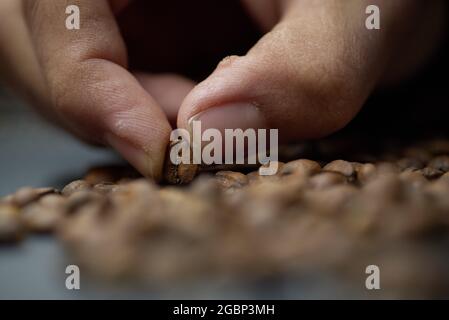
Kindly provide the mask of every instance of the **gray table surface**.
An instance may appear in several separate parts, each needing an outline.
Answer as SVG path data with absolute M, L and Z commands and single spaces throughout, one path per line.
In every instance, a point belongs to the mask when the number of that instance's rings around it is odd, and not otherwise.
M 280 279 L 248 284 L 213 281 L 200 281 L 158 289 L 126 287 L 96 282 L 92 279 L 84 279 L 81 269 L 81 289 L 76 291 L 67 290 L 65 286 L 65 266 L 73 263 L 56 240 L 49 236 L 35 236 L 28 239 L 18 246 L 0 246 L 0 299 L 59 299 L 148 298 L 211 299 L 246 298 L 328 298 L 361 297 L 368 292 L 362 289 L 363 284 L 356 290 L 325 276 L 307 277 L 293 281 L 289 279 Z M 92 165 L 122 161 L 111 151 L 89 147 L 76 140 L 64 132 L 47 124 L 16 100 L 0 92 L 0 197 L 11 193 L 24 186 L 41 187 L 46 186 L 59 187 L 79 177 Z

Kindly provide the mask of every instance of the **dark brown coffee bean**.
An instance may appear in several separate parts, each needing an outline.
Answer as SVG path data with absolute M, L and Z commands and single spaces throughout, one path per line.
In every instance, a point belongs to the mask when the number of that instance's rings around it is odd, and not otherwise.
M 439 178 L 440 177 L 444 174 L 444 172 L 438 169 L 437 169 L 430 167 L 426 167 L 418 171 L 423 175 L 423 176 L 430 180 Z
M 428 167 L 445 172 L 448 172 L 449 170 L 449 156 L 440 156 L 433 159 L 429 162 Z

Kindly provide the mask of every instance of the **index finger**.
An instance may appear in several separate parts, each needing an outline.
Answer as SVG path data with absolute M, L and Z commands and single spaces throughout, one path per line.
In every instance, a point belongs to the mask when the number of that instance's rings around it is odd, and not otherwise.
M 44 1 L 34 0 L 26 0 L 24 8 L 38 59 L 43 70 L 54 112 L 75 131 L 87 135 L 94 141 L 112 145 L 133 165 L 146 176 L 159 177 L 162 171 L 165 152 L 171 129 L 164 113 L 151 96 L 143 89 L 135 78 L 127 71 L 127 51 L 109 2 L 105 0 L 48 0 Z M 80 10 L 81 23 L 79 31 L 66 29 L 66 7 L 75 4 Z

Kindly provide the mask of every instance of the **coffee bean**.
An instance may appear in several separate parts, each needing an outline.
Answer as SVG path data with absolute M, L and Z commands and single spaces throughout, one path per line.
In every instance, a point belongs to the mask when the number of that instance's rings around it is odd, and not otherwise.
M 355 175 L 355 170 L 353 165 L 349 162 L 342 160 L 335 160 L 326 165 L 323 169 L 323 170 L 328 171 L 341 173 L 343 175 L 349 178 Z
M 75 181 L 74 181 L 65 186 L 61 192 L 64 196 L 69 196 L 74 193 L 78 191 L 81 191 L 88 190 L 91 188 L 91 184 L 84 180 L 77 180 Z
M 31 204 L 24 209 L 21 216 L 21 219 L 27 229 L 32 232 L 45 233 L 53 231 L 56 227 L 56 226 L 64 211 L 64 206 L 65 200 L 62 196 L 56 195 L 47 195 L 40 199 L 39 202 Z
M 426 184 L 427 184 L 427 180 L 420 171 L 419 171 L 412 169 L 406 169 L 399 175 L 401 179 L 402 180 L 408 182 L 411 186 L 416 187 L 421 187 Z
M 356 171 L 357 178 L 360 183 L 365 183 L 369 181 L 370 179 L 374 178 L 377 172 L 377 171 L 376 167 L 372 164 L 370 163 L 366 163 L 368 164 L 364 164 L 355 167 Z
M 448 172 L 449 170 L 449 156 L 440 156 L 433 159 L 429 162 L 428 167 L 444 172 Z
M 430 180 L 435 179 L 441 177 L 444 173 L 444 172 L 438 169 L 436 169 L 432 167 L 426 167 L 418 171 L 423 175 L 423 176 Z
M 217 181 L 221 187 L 225 189 L 234 188 L 240 188 L 247 185 L 248 184 L 248 180 L 247 176 L 243 174 L 238 172 L 226 171 L 221 171 L 216 174 Z
M 316 162 L 311 160 L 303 159 L 299 159 L 301 160 L 297 160 L 286 163 L 280 170 L 279 173 L 282 176 L 292 175 L 309 176 L 317 173 L 321 171 L 321 166 Z
M 330 171 L 331 172 L 325 172 L 319 173 L 314 176 L 310 178 L 309 183 L 312 188 L 317 189 L 324 189 L 334 185 L 343 184 L 347 182 L 347 178 L 342 174 L 338 172 L 334 172 Z
M 92 188 L 96 191 L 102 194 L 108 194 L 117 190 L 118 187 L 119 186 L 113 183 L 99 183 L 101 184 L 97 184 Z
M 19 207 L 23 207 L 35 201 L 44 196 L 50 194 L 58 192 L 54 189 L 50 188 L 34 188 L 26 187 L 18 190 L 13 196 L 11 200 L 13 204 Z

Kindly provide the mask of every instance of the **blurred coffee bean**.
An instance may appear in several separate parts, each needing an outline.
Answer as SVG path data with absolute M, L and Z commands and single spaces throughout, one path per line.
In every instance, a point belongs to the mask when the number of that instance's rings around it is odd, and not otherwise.
M 325 171 L 337 172 L 343 175 L 348 178 L 350 178 L 354 176 L 356 172 L 354 166 L 349 162 L 342 160 L 336 160 L 327 164 L 323 169 Z
M 315 175 L 309 179 L 309 183 L 312 188 L 317 189 L 324 189 L 334 185 L 343 184 L 347 182 L 347 177 L 342 174 L 338 172 L 334 172 L 330 171 L 328 172 L 322 172 Z
M 15 205 L 19 207 L 23 207 L 31 203 L 48 194 L 56 193 L 57 191 L 55 189 L 49 188 L 35 188 L 26 187 L 19 189 L 12 197 L 11 202 Z
M 432 167 L 426 167 L 418 171 L 423 175 L 423 176 L 430 180 L 435 179 L 441 177 L 444 173 L 444 172 L 438 169 L 436 169 Z
M 216 179 L 218 183 L 223 189 L 236 188 L 240 188 L 247 185 L 248 183 L 248 177 L 242 173 L 229 171 L 221 171 L 216 174 Z
M 37 202 L 30 205 L 23 209 L 21 216 L 22 221 L 27 230 L 38 233 L 45 233 L 49 232 L 54 231 L 60 218 L 63 215 L 64 209 L 65 198 L 59 195 L 47 195 L 42 198 Z
M 439 170 L 443 172 L 448 172 L 449 170 L 449 156 L 440 156 L 433 159 L 429 162 L 428 167 L 429 167 L 433 169 Z
M 303 159 L 293 161 L 289 162 L 282 166 L 282 167 L 279 172 L 280 176 L 294 175 L 309 176 L 317 173 L 321 171 L 321 166 L 316 162 L 311 160 Z
M 64 196 L 69 196 L 74 193 L 78 191 L 80 191 L 87 190 L 91 188 L 91 184 L 84 180 L 77 180 L 75 181 L 74 181 L 65 186 L 61 192 Z

